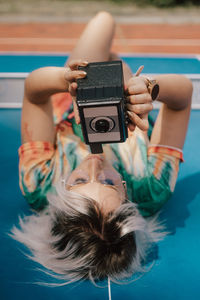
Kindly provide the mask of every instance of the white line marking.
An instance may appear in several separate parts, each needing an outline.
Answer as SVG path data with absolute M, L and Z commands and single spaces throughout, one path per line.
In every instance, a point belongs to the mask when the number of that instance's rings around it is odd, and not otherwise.
M 3 56 L 8 56 L 6 55 L 13 56 L 37 56 L 48 56 L 46 55 L 54 56 L 65 57 L 69 55 L 71 53 L 66 52 L 62 52 L 50 51 L 52 52 L 44 51 L 13 51 L 1 51 L 0 49 L 0 55 Z
M 7 72 L 9 73 L 5 72 L 7 73 L 3 72 L 0 72 L 0 78 L 9 78 L 16 79 L 21 78 L 23 79 L 27 77 L 29 73 L 21 73 L 15 72 L 17 73 L 13 72 L 11 73 Z
M 121 52 L 120 51 L 119 56 L 123 58 L 129 57 L 134 58 L 142 57 L 141 58 L 145 57 L 150 58 L 180 58 L 195 59 L 200 60 L 200 55 L 191 53 L 164 53 L 166 52 L 159 53 L 155 52 L 151 53 L 147 52 L 141 53 L 133 52 L 135 53 L 127 52 Z M 0 50 L 0 56 L 8 56 L 6 55 L 13 56 L 35 56 L 33 57 L 42 56 L 47 56 L 45 55 L 53 56 L 66 57 L 66 58 L 71 54 L 67 52 L 59 52 L 53 51 L 51 52 L 45 51 L 2 51 Z
M 200 74 L 190 74 L 182 73 L 179 75 L 184 75 L 185 76 L 191 80 L 193 80 L 200 79 Z M 150 77 L 152 77 L 160 75 L 161 74 L 151 73 L 143 73 L 142 75 Z
M 5 108 L 22 108 L 22 102 L 20 103 L 11 103 L 13 102 L 6 103 L 2 103 L 4 102 L 0 103 L 0 109 Z M 195 110 L 200 110 L 200 104 L 194 103 L 192 105 L 192 109 Z M 154 103 L 154 109 L 156 110 L 160 108 L 160 103 Z
M 6 72 L 0 72 L 0 79 L 7 78 L 15 79 L 16 77 L 16 79 L 21 78 L 23 79 L 27 77 L 29 73 L 21 73 L 15 72 L 17 73 L 13 72 L 12 73 Z M 184 75 L 190 79 L 192 80 L 193 79 L 200 79 L 200 74 L 182 74 Z M 151 77 L 159 75 L 160 74 L 152 73 L 143 73 L 144 76 L 149 76 Z
M 31 43 L 43 45 L 51 44 L 65 44 L 69 45 L 74 44 L 78 41 L 78 39 L 72 38 L 0 38 L 0 44 L 31 44 Z
M 11 103 L 13 102 L 6 103 L 2 102 L 1 104 L 0 102 L 0 108 L 22 108 L 22 102 L 20 103 Z
M 125 44 L 130 46 L 133 45 L 141 45 L 162 46 L 200 46 L 200 39 L 128 39 L 125 38 L 121 39 L 114 39 L 114 45 L 118 45 Z M 74 38 L 0 38 L 0 43 L 1 45 L 6 44 L 6 45 L 10 44 L 11 45 L 15 44 L 17 45 L 24 44 L 22 45 L 31 44 L 50 45 L 54 44 L 59 45 L 73 45 L 77 43 L 78 39 Z
M 118 45 L 122 43 L 123 43 L 130 46 L 133 45 L 142 45 L 161 46 L 167 47 L 165 46 L 200 46 L 200 39 L 117 39 L 119 40 L 114 40 L 114 44 Z

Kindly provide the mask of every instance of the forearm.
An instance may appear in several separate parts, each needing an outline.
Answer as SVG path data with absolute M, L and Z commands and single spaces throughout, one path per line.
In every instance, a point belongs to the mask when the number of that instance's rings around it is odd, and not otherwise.
M 176 110 L 180 110 L 186 108 L 190 102 L 191 101 L 193 88 L 192 83 L 189 79 L 184 76 L 180 75 L 170 74 L 168 75 L 161 75 L 157 76 L 154 78 L 158 83 L 160 88 L 159 93 L 157 100 L 161 102 L 166 104 L 169 108 Z
M 65 76 L 66 68 L 60 67 L 45 67 L 36 70 L 29 74 L 25 81 L 25 96 L 30 102 L 38 104 L 41 103 L 45 103 L 50 97 L 52 95 L 56 93 L 63 92 L 67 91 L 69 86 L 68 82 L 65 80 Z

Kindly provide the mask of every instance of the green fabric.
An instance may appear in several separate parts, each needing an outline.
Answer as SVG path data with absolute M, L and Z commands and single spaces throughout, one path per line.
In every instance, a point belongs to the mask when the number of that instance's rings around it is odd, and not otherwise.
M 83 134 L 82 133 L 81 124 L 77 124 L 75 121 L 75 119 L 74 117 L 71 121 L 74 134 L 79 137 L 80 137 L 81 141 L 84 142 Z
M 148 163 L 147 154 L 147 150 L 142 140 L 137 137 L 137 141 L 142 157 L 142 159 L 146 166 L 146 172 L 143 177 L 137 177 L 132 174 L 128 173 L 126 168 L 123 163 L 122 158 L 119 153 L 119 144 L 111 144 L 112 149 L 119 161 L 112 166 L 121 174 L 121 175 L 126 182 L 128 199 L 136 203 L 140 212 L 143 217 L 149 217 L 153 215 L 159 211 L 164 204 L 168 201 L 172 194 L 169 187 L 169 183 L 170 171 L 172 171 L 170 164 L 166 163 L 165 167 L 162 172 L 160 180 L 159 180 L 152 174 L 155 164 L 156 160 L 153 156 Z

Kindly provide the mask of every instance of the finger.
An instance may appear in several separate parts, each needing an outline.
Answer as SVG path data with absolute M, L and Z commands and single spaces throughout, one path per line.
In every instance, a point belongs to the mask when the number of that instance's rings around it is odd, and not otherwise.
M 139 115 L 142 114 L 149 113 L 153 108 L 153 107 L 152 103 L 146 103 L 144 104 L 127 104 L 127 107 L 128 111 L 133 112 Z
M 132 133 L 135 129 L 135 125 L 134 125 L 131 123 L 129 123 L 128 126 L 129 129 Z
M 150 129 L 149 128 L 149 122 L 148 117 L 148 113 L 146 113 L 141 115 L 140 116 L 141 120 L 142 118 L 143 123 L 146 127 L 147 129 L 146 130 Z
M 141 65 L 138 69 L 134 75 L 134 76 L 138 77 L 140 75 L 144 68 L 144 65 Z
M 67 67 L 65 74 L 65 80 L 69 81 L 67 82 L 72 82 L 78 79 L 83 78 L 88 74 L 84 71 L 79 70 L 75 71 L 69 71 Z
M 129 85 L 128 90 L 127 88 L 128 92 L 128 95 L 132 95 L 143 94 L 148 92 L 147 87 L 144 83 L 145 82 L 139 82 L 141 83 Z
M 139 116 L 133 112 L 131 112 L 127 111 L 130 121 L 134 124 L 132 125 L 138 126 L 141 130 L 145 131 L 148 130 L 149 124 L 148 125 L 148 120 L 146 119 L 147 118 L 143 119 Z
M 71 70 L 77 70 L 79 66 L 87 66 L 88 64 L 88 62 L 86 61 L 81 60 L 83 59 L 80 59 L 76 60 L 72 60 L 68 63 L 68 67 L 69 66 Z
M 74 96 L 72 96 L 72 99 L 74 112 L 76 124 L 80 124 L 80 118 L 77 104 L 76 99 L 76 97 Z
M 76 82 L 72 82 L 69 86 L 69 91 L 71 95 L 72 96 L 76 96 L 76 94 L 77 86 L 78 86 Z
M 138 77 L 134 76 L 130 78 L 128 82 L 128 93 L 131 94 L 138 94 L 148 92 L 146 78 L 141 76 L 142 77 Z
M 132 95 L 128 96 L 127 99 L 129 103 L 133 104 L 137 104 L 152 103 L 152 99 L 150 94 L 148 93 L 142 93 L 144 94 Z

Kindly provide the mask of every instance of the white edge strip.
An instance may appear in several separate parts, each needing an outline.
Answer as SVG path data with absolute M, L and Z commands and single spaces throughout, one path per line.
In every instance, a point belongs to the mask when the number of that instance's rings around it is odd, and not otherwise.
M 149 57 L 176 58 L 188 58 L 200 60 L 200 54 L 188 53 L 184 54 L 170 53 L 139 53 L 133 52 L 135 53 L 120 52 L 119 54 L 120 58 L 121 56 L 124 57 Z M 1 51 L 0 49 L 0 55 L 4 55 L 17 56 L 47 56 L 45 55 L 54 56 L 62 56 L 66 57 L 70 55 L 70 53 L 66 52 L 56 52 L 33 51 L 35 52 L 20 51 L 14 52 L 16 51 Z
M 9 102 L 11 103 L 0 103 L 0 109 L 18 108 L 22 108 L 22 103 L 15 103 Z M 192 109 L 196 110 L 200 110 L 200 104 L 192 104 Z M 158 103 L 159 104 L 154 104 L 154 108 L 152 108 L 156 110 L 160 108 L 160 104 Z
M 200 110 L 200 103 L 192 103 L 192 109 L 195 110 Z M 153 104 L 153 110 L 157 110 L 160 109 L 161 105 L 161 103 L 157 103 L 159 102 Z
M 0 103 L 0 108 L 7 108 L 5 109 L 10 108 L 22 108 L 22 103 L 11 103 L 13 102 L 6 103 L 2 103 L 4 102 Z
M 187 77 L 192 80 L 193 79 L 200 79 L 200 73 L 198 74 L 190 74 L 184 73 L 186 74 L 181 73 L 177 75 L 183 75 Z M 164 75 L 164 72 L 163 74 L 161 73 L 158 74 L 158 73 L 153 74 L 155 73 L 147 73 L 149 74 L 145 73 L 141 75 L 148 76 L 151 78 L 151 77 L 153 78 L 155 76 L 160 75 Z
M 10 78 L 11 79 L 24 79 L 27 77 L 29 73 L 0 73 L 0 79 Z M 20 108 L 22 107 L 22 103 L 18 103 L 12 102 L 6 103 L 2 102 L 1 104 L 0 102 L 0 108 Z M 193 79 L 200 79 L 200 74 L 181 74 L 186 76 L 192 80 Z M 200 109 L 200 104 L 194 103 L 196 104 L 192 104 L 192 109 L 196 109 L 196 110 Z M 160 104 L 158 103 L 154 103 L 154 109 L 158 109 L 160 108 Z M 152 77 L 158 74 L 143 74 L 150 77 Z
M 27 77 L 29 73 L 11 73 L 0 72 L 0 79 L 7 78 L 15 79 L 22 78 L 22 79 Z M 179 75 L 184 75 L 189 78 L 192 79 L 200 79 L 200 74 L 181 74 Z M 162 74 L 150 73 L 151 74 L 147 73 L 142 74 L 150 77 L 151 77 L 159 75 L 163 75 Z
M 0 78 L 8 78 L 15 79 L 22 78 L 22 79 L 27 77 L 29 73 L 11 73 L 5 72 L 7 73 L 3 72 L 0 72 Z
M 5 109 L 12 108 L 22 108 L 22 103 L 13 103 L 15 102 L 3 103 L 4 102 L 0 103 L 0 109 L 5 108 Z M 200 110 L 200 104 L 195 104 L 197 103 L 193 104 L 192 105 L 192 109 L 196 110 Z M 154 103 L 153 108 L 154 109 L 156 110 L 160 108 L 161 104 L 159 103 Z

